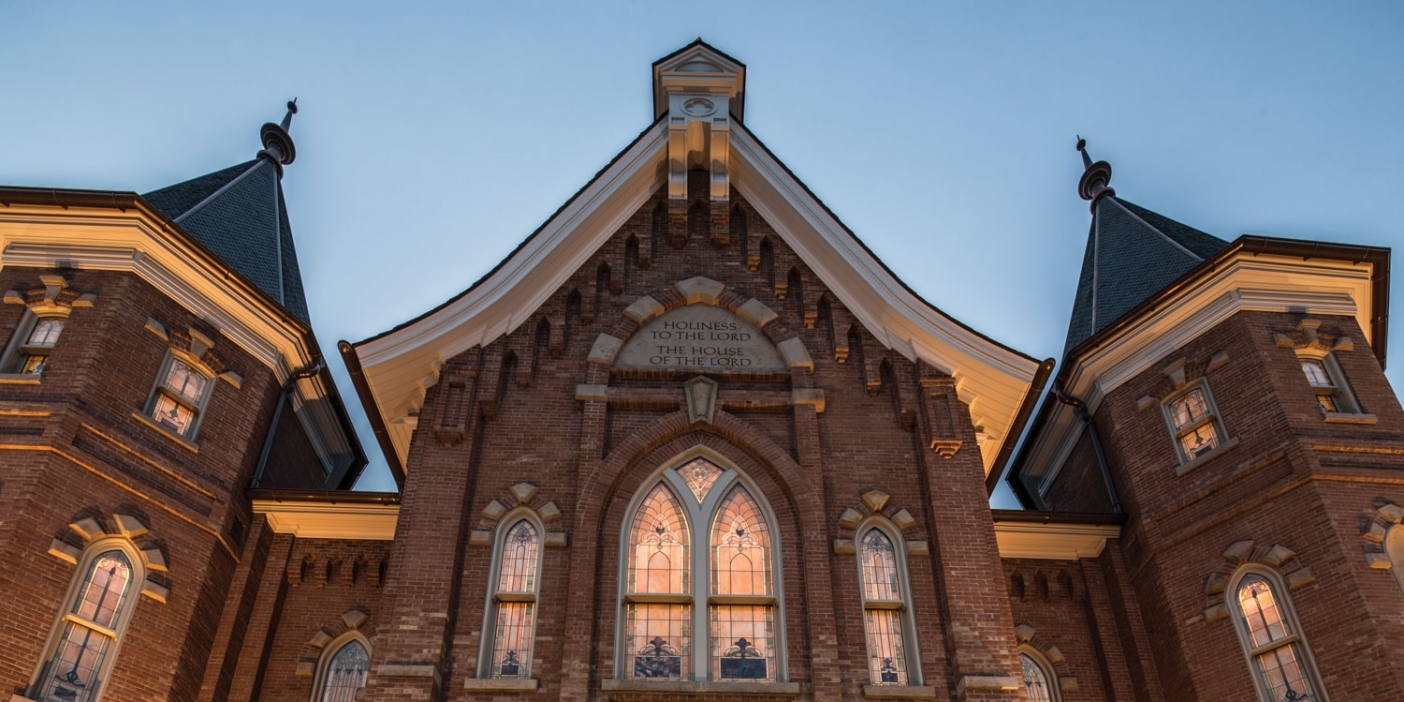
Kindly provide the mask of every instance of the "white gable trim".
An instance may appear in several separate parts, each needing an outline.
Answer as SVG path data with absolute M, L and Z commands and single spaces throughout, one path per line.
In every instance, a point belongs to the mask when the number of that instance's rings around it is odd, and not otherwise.
M 667 130 L 661 123 L 651 128 L 526 244 L 477 287 L 417 321 L 354 346 L 366 380 L 402 463 L 406 458 L 419 406 L 445 360 L 511 332 L 541 306 L 663 185 Z M 960 397 L 970 405 L 975 424 L 982 427 L 980 446 L 987 470 L 993 465 L 1037 370 L 1039 362 L 985 339 L 925 304 L 896 280 L 744 129 L 734 129 L 732 146 L 736 164 L 736 187 L 855 316 L 889 348 L 912 360 L 921 359 L 956 378 Z

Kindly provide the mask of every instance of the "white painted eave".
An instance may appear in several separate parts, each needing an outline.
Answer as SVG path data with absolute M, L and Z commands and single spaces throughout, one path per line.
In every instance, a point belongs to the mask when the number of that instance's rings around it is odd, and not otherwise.
M 1079 360 L 1068 373 L 1067 392 L 1085 401 L 1093 413 L 1110 393 L 1145 370 L 1172 360 L 1176 351 L 1241 310 L 1328 316 L 1354 316 L 1367 341 L 1372 343 L 1374 306 L 1371 263 L 1260 254 L 1239 250 L 1212 269 L 1204 272 L 1201 279 L 1144 313 L 1142 320 L 1117 332 Z M 1083 430 L 1070 407 L 1055 403 L 1041 431 L 1033 440 L 1022 473 L 1034 481 L 1036 495 L 1041 499 L 1053 483 Z
M 994 526 L 1000 557 L 1006 559 L 1074 560 L 1082 558 L 1095 558 L 1101 554 L 1108 539 L 1119 538 L 1122 528 L 1118 525 L 1101 525 L 1057 523 L 997 522 Z
M 255 499 L 252 503 L 254 513 L 264 515 L 274 533 L 293 534 L 298 538 L 315 539 L 365 540 L 393 541 L 399 510 L 399 504 L 334 503 L 317 501 L 290 501 Z
M 457 299 L 411 323 L 354 346 L 367 384 L 403 464 L 425 391 L 435 383 L 443 362 L 474 346 L 488 344 L 523 323 L 663 185 L 666 130 L 661 123 L 644 134 L 576 198 L 486 279 Z M 892 276 L 810 193 L 743 128 L 732 131 L 734 186 L 851 312 L 886 346 L 909 359 L 920 359 L 955 377 L 961 398 L 970 405 L 975 424 L 983 427 L 981 449 L 987 471 L 997 458 L 1040 363 L 977 334 L 924 303 Z

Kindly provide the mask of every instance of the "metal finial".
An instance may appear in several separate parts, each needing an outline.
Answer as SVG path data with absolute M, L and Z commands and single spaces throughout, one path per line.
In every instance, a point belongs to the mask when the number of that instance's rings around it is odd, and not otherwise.
M 260 135 L 264 148 L 257 155 L 262 158 L 266 158 L 272 162 L 277 169 L 280 178 L 282 174 L 282 167 L 290 164 L 295 160 L 296 154 L 294 143 L 288 131 L 291 124 L 292 117 L 298 110 L 296 103 L 296 97 L 287 103 L 287 110 L 281 124 L 265 123 L 260 130 Z
M 287 111 L 282 121 L 281 126 L 285 131 L 289 130 L 292 118 L 292 116 L 298 112 L 297 103 L 296 105 L 297 98 L 296 97 L 287 103 Z
M 1081 154 L 1083 162 L 1084 168 L 1089 168 L 1092 164 L 1090 157 L 1086 150 L 1086 140 L 1078 135 L 1077 138 L 1076 150 Z
M 1114 190 L 1109 186 L 1112 173 L 1111 165 L 1105 161 L 1093 162 L 1086 148 L 1086 140 L 1078 134 L 1076 148 L 1081 155 L 1084 167 L 1084 172 L 1080 179 L 1078 186 L 1079 195 L 1085 200 L 1091 201 L 1091 205 L 1094 210 L 1098 201 L 1105 195 L 1114 195 Z

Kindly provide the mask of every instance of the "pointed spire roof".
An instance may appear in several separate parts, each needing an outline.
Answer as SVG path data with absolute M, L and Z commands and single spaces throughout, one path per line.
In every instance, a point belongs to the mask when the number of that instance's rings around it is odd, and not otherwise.
M 1079 194 L 1091 203 L 1092 220 L 1064 351 L 1065 356 L 1080 344 L 1114 323 L 1138 305 L 1226 246 L 1228 242 L 1116 197 L 1110 186 L 1111 168 L 1105 161 L 1092 162 L 1085 149 L 1085 140 L 1079 139 L 1078 146 L 1086 169 L 1079 185 Z
M 281 183 L 283 168 L 295 160 L 295 149 L 287 130 L 298 107 L 292 100 L 281 125 L 270 123 L 263 125 L 261 132 L 264 147 L 253 160 L 141 195 L 143 199 L 169 217 L 203 245 L 303 322 L 311 324 Z

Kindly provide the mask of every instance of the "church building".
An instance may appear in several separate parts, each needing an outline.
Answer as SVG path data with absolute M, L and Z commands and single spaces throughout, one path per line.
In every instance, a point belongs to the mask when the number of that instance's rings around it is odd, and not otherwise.
M 653 114 L 637 137 L 486 276 L 439 306 L 367 340 L 338 343 L 332 359 L 312 331 L 282 183 L 295 161 L 292 102 L 280 124 L 264 124 L 254 159 L 149 193 L 0 186 L 0 679 L 12 702 L 693 701 L 1256 702 L 1404 700 L 1404 410 L 1383 374 L 1388 319 L 1389 249 L 1247 235 L 1220 239 L 1118 196 L 1110 167 L 1079 141 L 1090 227 L 1063 356 L 1039 360 L 978 332 L 979 320 L 955 320 L 899 279 L 746 126 L 746 65 L 699 40 L 652 64 Z M 351 490 L 367 462 L 361 440 L 380 446 L 399 489 L 391 494 Z M 358 439 L 327 365 L 345 363 L 374 432 Z M 990 509 L 989 495 L 1005 478 L 1025 509 Z

